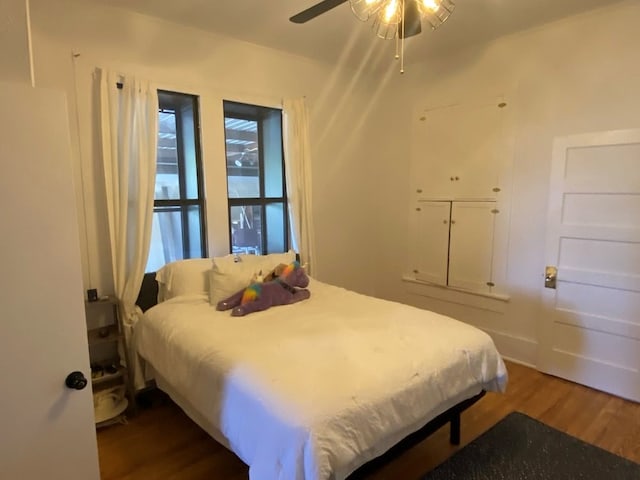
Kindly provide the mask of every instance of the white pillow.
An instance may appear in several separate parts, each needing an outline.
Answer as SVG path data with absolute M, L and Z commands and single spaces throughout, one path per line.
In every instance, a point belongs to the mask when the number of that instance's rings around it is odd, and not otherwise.
M 180 260 L 167 264 L 157 271 L 155 277 L 159 284 L 158 301 L 161 302 L 180 295 L 193 294 L 209 294 L 209 272 L 211 268 L 211 258 Z
M 249 285 L 253 276 L 261 271 L 264 274 L 271 272 L 277 265 L 282 264 L 288 265 L 295 260 L 296 256 L 295 252 L 291 250 L 289 252 L 276 254 L 262 255 L 229 255 L 222 257 L 213 257 L 213 265 L 209 273 L 209 296 L 210 304 L 215 306 L 219 302 L 229 297 Z

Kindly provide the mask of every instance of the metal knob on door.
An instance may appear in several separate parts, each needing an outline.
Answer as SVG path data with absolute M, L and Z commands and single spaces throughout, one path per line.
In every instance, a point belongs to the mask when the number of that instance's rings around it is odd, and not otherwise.
M 86 378 L 82 372 L 78 371 L 74 371 L 67 376 L 65 380 L 65 384 L 69 389 L 82 390 L 87 386 L 88 382 Z
M 556 289 L 557 277 L 557 268 L 554 266 L 547 266 L 545 269 L 545 288 Z

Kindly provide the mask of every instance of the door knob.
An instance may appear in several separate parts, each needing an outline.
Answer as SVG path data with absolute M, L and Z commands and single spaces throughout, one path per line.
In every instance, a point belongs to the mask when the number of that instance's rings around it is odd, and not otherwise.
M 556 289 L 557 275 L 557 268 L 554 266 L 547 266 L 545 269 L 545 288 Z
M 85 388 L 88 383 L 86 378 L 82 372 L 78 371 L 74 371 L 67 376 L 65 380 L 65 384 L 68 388 L 77 390 L 81 390 Z

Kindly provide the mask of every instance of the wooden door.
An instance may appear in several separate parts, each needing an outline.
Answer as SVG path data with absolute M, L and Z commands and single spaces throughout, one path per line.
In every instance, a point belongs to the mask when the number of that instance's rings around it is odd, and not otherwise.
M 539 349 L 539 368 L 543 371 L 636 401 L 640 398 L 640 130 L 623 130 L 565 137 L 556 140 L 553 154 L 548 215 L 546 257 L 547 266 L 558 269 L 555 278 L 550 269 L 547 288 L 543 288 L 544 312 L 541 318 L 542 328 Z
M 428 201 L 416 202 L 411 218 L 409 245 L 409 267 L 416 279 L 442 285 L 447 285 L 448 250 L 450 209 L 451 202 Z
M 2 307 L 0 367 L 0 428 L 3 440 L 0 449 L 0 479 L 99 479 L 91 387 L 77 390 L 65 386 L 65 379 L 71 371 L 81 371 L 89 382 L 90 377 L 75 199 L 72 177 L 66 100 L 62 93 L 34 89 L 27 85 L 0 83 L 0 156 L 2 168 L 0 179 L 0 224 L 2 228 L 0 303 Z
M 452 202 L 449 262 L 449 286 L 479 292 L 491 292 L 495 213 L 495 202 Z

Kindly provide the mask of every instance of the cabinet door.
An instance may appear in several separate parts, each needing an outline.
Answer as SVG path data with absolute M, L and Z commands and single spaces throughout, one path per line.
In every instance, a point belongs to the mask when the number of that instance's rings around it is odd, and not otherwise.
M 449 106 L 426 112 L 413 130 L 414 136 L 412 159 L 412 174 L 414 191 L 422 190 L 422 195 L 434 198 L 452 199 L 481 198 L 493 197 L 496 193 L 492 190 L 499 185 L 499 175 L 504 166 L 508 140 L 504 130 L 504 108 L 499 107 L 500 102 L 496 100 L 483 103 Z
M 447 280 L 447 264 L 449 233 L 449 223 L 451 202 L 424 201 L 416 203 L 411 216 L 411 223 L 409 243 L 409 267 L 417 279 L 446 286 Z
M 492 280 L 493 238 L 495 215 L 493 211 L 495 207 L 495 202 L 452 202 L 451 218 L 449 264 L 449 286 L 483 292 L 490 292 L 491 287 L 486 284 Z

